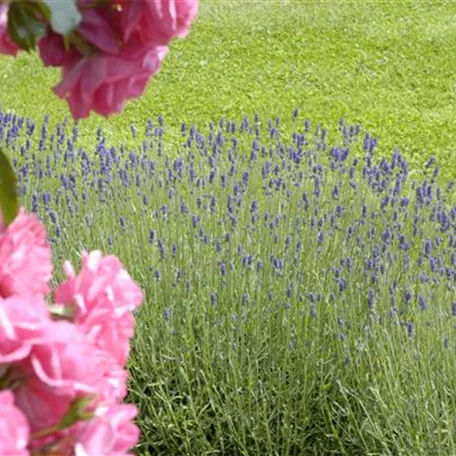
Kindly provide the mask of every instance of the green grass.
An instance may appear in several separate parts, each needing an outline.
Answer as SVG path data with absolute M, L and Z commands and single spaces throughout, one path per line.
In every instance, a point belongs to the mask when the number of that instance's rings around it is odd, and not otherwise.
M 128 126 L 131 122 L 141 124 L 160 113 L 165 115 L 172 145 L 182 120 L 202 127 L 222 116 L 233 120 L 257 112 L 263 117 L 288 117 L 295 107 L 300 107 L 307 117 L 328 126 L 335 125 L 341 116 L 349 123 L 359 123 L 379 138 L 383 152 L 398 146 L 415 165 L 422 165 L 424 158 L 436 154 L 448 170 L 455 170 L 454 145 L 456 141 L 456 84 L 454 76 L 456 65 L 456 31 L 454 27 L 455 3 L 451 1 L 270 1 L 259 2 L 203 1 L 200 15 L 187 39 L 174 42 L 161 72 L 151 82 L 143 99 L 130 103 L 122 115 L 105 121 L 95 116 L 82 123 L 82 136 L 90 138 L 95 126 L 102 124 L 108 137 L 116 144 L 127 140 Z M 2 88 L 0 102 L 4 107 L 39 120 L 46 113 L 52 114 L 55 123 L 67 113 L 66 105 L 52 95 L 51 88 L 58 80 L 58 72 L 43 69 L 35 55 L 23 55 L 16 60 L 3 56 L 0 61 Z

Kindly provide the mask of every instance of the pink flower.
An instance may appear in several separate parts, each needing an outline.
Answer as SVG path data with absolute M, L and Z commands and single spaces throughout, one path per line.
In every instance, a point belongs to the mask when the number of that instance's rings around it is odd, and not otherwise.
M 123 110 L 126 100 L 141 97 L 151 76 L 157 73 L 168 50 L 167 45 L 173 37 L 184 37 L 188 32 L 189 27 L 197 12 L 199 4 L 199 0 L 112 1 L 116 8 L 97 7 L 93 8 L 85 8 L 87 1 L 79 0 L 79 4 L 82 14 L 82 20 L 77 30 L 87 45 L 85 50 L 74 48 L 65 54 L 65 58 L 55 60 L 64 67 L 62 80 L 54 89 L 57 96 L 67 99 L 74 118 L 86 118 L 92 110 L 104 116 Z M 52 62 L 43 52 L 43 61 Z
M 56 454 L 80 456 L 126 456 L 129 450 L 136 445 L 139 439 L 139 430 L 133 421 L 137 413 L 136 406 L 99 401 L 92 408 L 93 418 L 85 421 L 80 421 L 70 427 L 52 434 L 44 439 L 34 441 L 30 444 L 31 450 L 36 450 L 36 454 L 42 454 L 38 451 L 45 445 L 52 445 L 53 450 L 52 454 Z
M 121 37 L 117 26 L 118 22 L 118 15 L 115 10 L 108 10 L 104 8 L 102 9 L 89 9 L 83 10 L 83 15 L 81 23 L 78 28 L 78 31 L 81 35 L 88 42 L 95 46 L 100 51 L 112 54 L 118 54 L 121 50 Z
M 29 293 L 34 294 L 46 294 L 49 290 L 48 283 L 52 276 L 51 250 L 46 239 L 46 232 L 44 226 L 35 216 L 26 214 L 22 208 L 14 221 L 6 228 L 0 223 L 0 297 L 7 297 L 17 294 Z
M 7 31 L 8 13 L 8 3 L 0 2 L 0 54 L 12 55 L 15 56 L 19 50 L 18 46 L 17 46 L 9 36 Z
M 77 326 L 65 321 L 57 321 L 48 327 L 47 339 L 34 346 L 30 356 L 30 364 L 36 377 L 44 384 L 55 390 L 56 395 L 75 397 L 76 393 L 96 393 L 94 385 L 104 376 L 106 363 L 100 362 L 101 358 L 97 357 L 97 352 L 86 336 Z
M 98 351 L 77 326 L 65 321 L 57 321 L 48 326 L 47 337 L 32 347 L 29 357 L 14 366 L 24 374 L 25 382 L 17 389 L 16 396 L 18 405 L 28 418 L 33 431 L 54 425 L 63 417 L 72 401 L 80 397 L 98 393 L 100 385 L 104 385 L 112 370 L 112 364 L 104 356 L 100 356 Z
M 14 395 L 10 390 L 0 391 L 0 456 L 24 456 L 29 454 L 27 448 L 30 436 L 30 431 L 28 423 L 24 415 L 14 404 Z
M 71 403 L 71 397 L 59 396 L 50 386 L 43 384 L 38 378 L 29 375 L 24 384 L 16 390 L 16 400 L 17 404 L 23 412 L 29 421 L 30 427 L 32 432 L 36 432 L 54 425 L 58 423 L 67 412 Z
M 139 439 L 139 428 L 132 422 L 137 413 L 136 407 L 125 404 L 114 404 L 112 405 L 100 405 L 97 409 L 95 418 L 89 421 L 80 423 L 74 426 L 70 433 L 71 439 L 75 441 L 74 452 L 75 456 L 123 456 L 127 454 L 130 449 L 136 445 Z
M 127 386 L 128 372 L 124 367 L 119 365 L 113 357 L 109 353 L 102 350 L 96 350 L 98 359 L 99 362 L 104 364 L 105 368 L 105 374 L 101 380 L 95 385 L 98 394 L 107 400 L 111 400 L 116 401 L 124 399 L 127 394 Z
M 47 304 L 42 297 L 29 295 L 24 295 L 20 296 L 14 296 L 7 298 L 0 298 L 0 365 L 19 361 L 28 357 L 34 345 L 46 339 L 46 331 L 51 322 Z
M 172 38 L 179 37 L 185 37 L 188 33 L 190 26 L 198 11 L 199 5 L 199 0 L 138 0 L 129 3 L 129 1 L 122 3 L 122 22 L 124 37 L 125 41 L 131 37 L 133 33 L 138 33 L 141 37 L 141 42 L 157 45 L 167 45 Z
M 129 350 L 129 339 L 134 335 L 134 317 L 132 313 L 141 303 L 143 299 L 142 292 L 123 267 L 120 261 L 114 256 L 102 256 L 101 252 L 96 251 L 89 253 L 83 252 L 82 267 L 78 276 L 69 262 L 65 264 L 65 271 L 68 279 L 56 288 L 55 295 L 55 302 L 61 304 L 73 304 L 76 308 L 76 313 L 74 321 L 87 335 L 89 339 L 98 348 L 109 353 L 120 366 L 124 365 L 127 359 Z
M 74 50 L 64 59 L 62 80 L 54 89 L 57 96 L 67 99 L 73 117 L 78 119 L 87 117 L 92 110 L 103 116 L 122 111 L 125 103 L 128 99 L 140 97 L 143 93 L 150 77 L 158 71 L 162 61 L 167 52 L 167 47 L 143 49 L 133 47 L 131 52 L 127 50 L 114 55 L 99 53 L 85 57 Z
M 49 28 L 45 36 L 41 38 L 38 44 L 39 48 L 40 56 L 45 66 L 53 67 L 57 67 L 62 65 L 64 60 L 65 52 L 63 40 L 63 36 L 54 32 Z

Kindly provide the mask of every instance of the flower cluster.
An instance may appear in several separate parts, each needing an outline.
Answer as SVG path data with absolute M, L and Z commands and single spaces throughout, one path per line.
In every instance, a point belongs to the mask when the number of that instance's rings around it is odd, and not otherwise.
M 128 356 L 129 340 L 133 334 L 134 322 L 132 311 L 142 303 L 143 295 L 116 257 L 103 255 L 99 252 L 83 253 L 81 270 L 77 274 L 69 263 L 65 264 L 66 279 L 49 297 L 49 282 L 52 277 L 51 251 L 46 239 L 45 227 L 37 218 L 21 210 L 15 220 L 8 226 L 0 225 L 0 456 L 35 454 L 123 455 L 138 441 L 139 431 L 132 421 L 136 414 L 136 407 L 121 403 L 126 394 L 126 372 L 124 367 Z
M 82 17 L 78 25 L 67 37 L 55 32 L 45 19 L 41 19 L 46 28 L 38 43 L 41 58 L 45 66 L 58 67 L 62 68 L 63 78 L 54 90 L 59 97 L 67 99 L 72 115 L 76 118 L 86 118 L 92 110 L 102 115 L 106 115 L 122 111 L 126 100 L 141 96 L 151 76 L 157 73 L 168 50 L 168 44 L 173 38 L 186 36 L 190 25 L 196 15 L 199 4 L 199 0 L 137 0 L 133 1 L 115 0 L 104 0 L 97 2 L 86 0 L 77 0 L 76 5 Z M 0 1 L 0 53 L 16 55 L 19 48 L 10 35 L 8 28 L 8 2 Z M 34 19 L 41 20 L 39 13 Z

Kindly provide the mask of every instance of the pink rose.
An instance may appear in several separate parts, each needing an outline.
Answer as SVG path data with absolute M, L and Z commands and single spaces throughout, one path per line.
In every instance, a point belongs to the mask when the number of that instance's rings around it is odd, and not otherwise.
M 46 332 L 48 327 L 51 323 L 48 306 L 42 297 L 27 295 L 15 296 L 7 298 L 0 298 L 0 365 L 19 361 L 24 359 L 29 356 L 33 346 L 46 338 Z
M 70 432 L 71 440 L 75 441 L 74 452 L 75 456 L 123 456 L 127 454 L 130 449 L 136 445 L 139 439 L 139 428 L 132 422 L 137 413 L 136 407 L 125 404 L 111 404 L 109 405 L 101 405 L 97 408 L 96 415 L 92 420 L 76 424 Z
M 52 276 L 51 250 L 47 241 L 45 227 L 34 215 L 28 215 L 22 208 L 14 221 L 8 227 L 0 227 L 0 296 L 7 297 L 16 294 L 28 293 L 35 294 L 46 294 L 49 290 L 48 283 Z
M 38 44 L 39 48 L 40 56 L 45 66 L 53 67 L 57 67 L 62 65 L 64 60 L 65 52 L 64 44 L 62 35 L 60 35 L 54 32 L 49 28 L 45 36 L 41 38 Z
M 104 376 L 103 363 L 99 362 L 100 358 L 96 356 L 96 351 L 86 336 L 77 326 L 65 321 L 56 321 L 48 329 L 47 339 L 38 344 L 34 345 L 30 358 L 30 364 L 35 374 L 41 382 L 55 389 L 56 394 L 69 396 L 74 398 L 77 393 L 95 393 L 94 384 Z
M 66 98 L 73 116 L 78 119 L 87 117 L 92 110 L 104 116 L 122 111 L 127 99 L 140 97 L 143 93 L 150 77 L 159 71 L 161 63 L 168 51 L 167 45 L 172 38 L 185 36 L 188 32 L 189 27 L 197 12 L 199 4 L 198 0 L 112 1 L 112 8 L 101 7 L 85 8 L 87 1 L 79 0 L 79 4 L 82 14 L 82 20 L 77 31 L 84 39 L 88 46 L 85 50 L 73 48 L 66 53 L 62 63 L 63 69 L 63 78 L 54 90 L 58 97 Z
M 133 33 L 138 33 L 141 37 L 141 42 L 157 45 L 167 45 L 172 38 L 179 37 L 184 37 L 188 34 L 189 28 L 198 11 L 199 5 L 199 0 L 139 0 L 131 2 L 126 2 L 122 3 L 122 24 L 125 41 L 129 39 Z
M 15 56 L 19 50 L 19 48 L 9 36 L 7 31 L 8 13 L 8 3 L 0 2 L 0 54 L 12 55 Z
M 115 54 L 119 53 L 121 49 L 121 40 L 120 32 L 116 26 L 119 21 L 117 19 L 115 10 L 108 10 L 104 8 L 102 9 L 89 9 L 83 10 L 83 15 L 81 23 L 78 28 L 78 33 L 90 43 L 95 46 L 101 51 L 106 53 Z
M 30 436 L 30 431 L 28 423 L 24 415 L 14 404 L 14 395 L 10 390 L 0 391 L 0 456 L 24 456 L 29 454 L 27 448 Z
M 103 364 L 105 369 L 105 374 L 101 380 L 95 385 L 97 391 L 99 395 L 107 400 L 117 401 L 119 400 L 123 400 L 127 394 L 127 386 L 128 372 L 123 366 L 119 365 L 113 357 L 108 352 L 101 350 L 95 350 L 97 353 L 98 362 Z
M 136 56 L 126 51 L 113 55 L 100 53 L 85 57 L 74 51 L 63 61 L 63 79 L 54 89 L 57 96 L 67 99 L 73 117 L 78 119 L 87 117 L 92 110 L 103 116 L 122 111 L 125 103 L 128 99 L 140 97 L 143 93 L 150 77 L 158 71 L 167 49 L 162 47 L 148 49 Z M 137 55 L 138 49 L 133 49 Z
M 54 389 L 44 384 L 36 377 L 29 375 L 24 384 L 16 390 L 16 402 L 29 421 L 30 427 L 32 432 L 36 432 L 54 425 L 58 423 L 67 412 L 70 406 L 72 398 L 58 395 Z
M 142 292 L 123 267 L 120 261 L 114 256 L 102 256 L 101 252 L 96 251 L 89 253 L 83 252 L 82 267 L 78 276 L 69 262 L 65 264 L 65 271 L 68 279 L 56 288 L 55 295 L 55 302 L 61 304 L 73 304 L 76 308 L 74 323 L 80 327 L 94 344 L 98 348 L 109 353 L 121 367 L 127 360 L 129 349 L 129 339 L 134 335 L 134 318 L 132 313 L 141 303 L 143 299 Z
M 33 441 L 30 446 L 32 450 L 36 450 L 36 454 L 40 454 L 39 449 L 46 445 L 52 445 L 53 450 L 52 454 L 82 456 L 127 456 L 129 450 L 135 446 L 139 439 L 139 430 L 133 421 L 137 413 L 136 406 L 99 401 L 93 408 L 94 417 L 89 420 L 78 422 L 70 427 L 51 435 L 44 439 Z
M 112 370 L 112 363 L 103 356 L 99 356 L 98 351 L 77 326 L 65 321 L 56 321 L 49 325 L 46 339 L 34 345 L 28 358 L 16 364 L 16 368 L 22 372 L 25 381 L 17 390 L 17 404 L 24 412 L 28 418 L 33 431 L 54 425 L 61 419 L 74 399 L 93 394 L 97 395 L 100 385 L 104 385 Z

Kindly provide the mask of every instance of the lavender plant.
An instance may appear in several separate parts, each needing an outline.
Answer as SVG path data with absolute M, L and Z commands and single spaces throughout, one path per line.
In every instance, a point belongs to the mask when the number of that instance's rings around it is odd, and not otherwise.
M 439 169 L 432 157 L 423 170 L 412 170 L 397 149 L 387 158 L 376 157 L 377 140 L 357 127 L 339 123 L 339 135 L 330 140 L 326 130 L 307 121 L 296 110 L 290 120 L 296 131 L 289 137 L 283 137 L 280 118 L 264 122 L 257 117 L 237 122 L 222 120 L 203 131 L 183 123 L 181 148 L 170 151 L 166 145 L 166 125 L 162 117 L 131 127 L 132 147 L 110 143 L 99 128 L 91 150 L 78 146 L 78 127 L 65 120 L 49 132 L 47 117 L 42 124 L 4 112 L 0 112 L 0 144 L 16 152 L 14 162 L 24 203 L 47 222 L 57 262 L 81 250 L 101 247 L 118 255 L 146 293 L 147 302 L 138 313 L 138 328 L 132 348 L 130 399 L 140 404 L 143 439 L 138 454 L 248 454 L 451 455 L 456 452 L 455 413 L 456 217 L 453 183 L 440 184 Z

